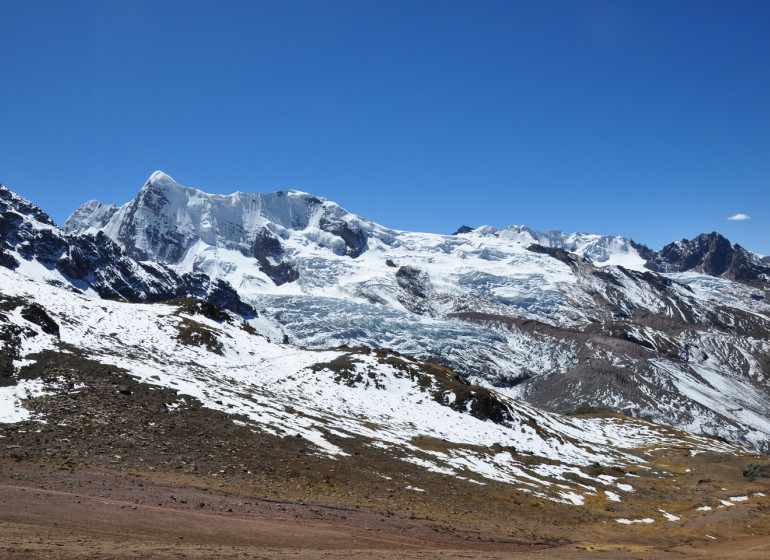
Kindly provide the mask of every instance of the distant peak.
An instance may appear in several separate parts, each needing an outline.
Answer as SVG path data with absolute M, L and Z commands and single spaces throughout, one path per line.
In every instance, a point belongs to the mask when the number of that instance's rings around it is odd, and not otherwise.
M 97 209 L 103 206 L 104 206 L 100 201 L 95 199 L 92 199 L 82 204 L 79 209 L 86 210 L 92 210 Z
M 155 186 L 163 188 L 165 187 L 175 186 L 179 184 L 171 177 L 162 171 L 158 170 L 153 173 L 149 178 L 146 184 Z
M 468 233 L 469 233 L 475 230 L 474 229 L 466 225 L 462 225 L 451 235 L 456 235 Z

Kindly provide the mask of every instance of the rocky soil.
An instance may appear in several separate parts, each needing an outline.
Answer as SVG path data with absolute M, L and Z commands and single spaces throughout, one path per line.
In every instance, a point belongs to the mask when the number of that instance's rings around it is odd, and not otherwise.
M 770 482 L 767 456 L 729 456 L 672 449 L 649 449 L 657 475 L 637 473 L 636 493 L 620 504 L 599 498 L 580 507 L 550 502 L 490 480 L 484 485 L 431 472 L 397 459 L 362 438 L 330 438 L 350 455 L 332 460 L 298 436 L 278 437 L 239 423 L 237 416 L 211 410 L 172 390 L 141 383 L 116 368 L 99 364 L 75 352 L 48 352 L 19 373 L 20 377 L 44 379 L 50 393 L 25 402 L 36 416 L 30 421 L 0 426 L 0 557 L 15 558 L 381 558 L 680 558 L 682 550 L 693 557 L 766 558 L 770 551 Z M 661 508 L 682 518 L 668 523 L 622 525 L 615 521 L 620 516 L 634 519 L 657 515 Z M 699 506 L 748 494 L 753 498 L 726 507 L 691 514 Z M 418 442 L 424 448 L 442 446 L 438 440 Z

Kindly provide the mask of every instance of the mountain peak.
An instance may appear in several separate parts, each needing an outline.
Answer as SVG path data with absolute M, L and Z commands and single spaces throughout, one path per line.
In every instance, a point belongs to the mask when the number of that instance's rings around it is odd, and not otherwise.
M 137 199 L 145 199 L 148 195 L 150 200 L 161 200 L 180 197 L 187 198 L 187 196 L 183 193 L 194 194 L 201 192 L 196 189 L 181 185 L 165 172 L 158 170 L 151 174 L 138 194 Z
M 90 233 L 94 234 L 105 225 L 118 209 L 115 205 L 104 205 L 97 200 L 90 200 L 82 205 L 74 211 L 62 225 L 62 229 L 68 233 Z
M 468 233 L 474 231 L 474 228 L 470 227 L 466 225 L 462 225 L 451 235 L 456 235 Z
M 694 271 L 712 276 L 723 277 L 752 285 L 765 286 L 770 278 L 770 270 L 760 259 L 737 244 L 733 243 L 718 232 L 699 234 L 691 240 L 683 239 L 665 246 L 659 253 L 648 260 L 647 268 L 657 272 L 679 272 Z
M 154 185 L 160 187 L 177 186 L 179 185 L 174 179 L 164 172 L 160 170 L 158 170 L 151 174 L 145 185 Z

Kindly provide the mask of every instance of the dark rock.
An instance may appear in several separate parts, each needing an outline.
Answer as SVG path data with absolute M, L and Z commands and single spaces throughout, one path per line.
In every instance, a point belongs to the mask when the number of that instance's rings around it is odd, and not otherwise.
M 645 245 L 638 243 L 631 239 L 629 240 L 630 244 L 639 254 L 643 259 L 648 260 L 652 258 L 656 255 L 656 252 Z
M 665 246 L 660 252 L 647 257 L 646 267 L 656 272 L 679 272 L 694 271 L 713 276 L 721 277 L 755 286 L 770 286 L 770 267 L 762 260 L 737 244 L 733 244 L 719 233 L 713 232 L 709 234 L 702 234 L 691 240 L 685 239 Z
M 463 225 L 455 231 L 452 235 L 456 235 L 468 233 L 474 231 L 474 228 L 472 228 L 466 225 Z
M 9 208 L 13 207 L 18 213 L 31 216 L 37 221 L 49 226 L 54 226 L 56 225 L 50 217 L 37 206 L 33 203 L 17 195 L 5 187 L 4 185 L 0 184 L 0 213 L 5 208 Z
M 356 258 L 362 254 L 366 249 L 368 240 L 365 232 L 359 227 L 339 218 L 323 215 L 319 222 L 319 227 L 324 230 L 340 237 L 348 248 L 346 254 L 352 258 Z
M 247 256 L 252 256 L 261 262 L 271 258 L 279 260 L 283 257 L 283 249 L 278 238 L 267 229 L 263 228 L 256 236 L 254 241 L 250 250 L 243 252 Z
M 14 385 L 16 383 L 14 376 L 16 369 L 14 361 L 20 359 L 21 336 L 24 330 L 14 324 L 6 323 L 5 318 L 0 314 L 0 345 L 3 349 L 0 352 L 0 387 Z M 0 302 L 3 308 L 14 309 L 21 303 L 4 298 L 0 295 Z
M 200 315 L 220 323 L 231 323 L 231 318 L 225 310 L 212 302 L 198 299 L 177 299 L 163 302 L 168 304 L 177 306 L 179 312 L 190 315 Z
M 770 478 L 770 464 L 750 464 L 743 472 L 743 476 L 751 480 L 755 480 L 758 478 Z
M 423 314 L 429 313 L 431 309 L 430 302 L 430 296 L 433 292 L 433 285 L 427 273 L 411 266 L 401 266 L 396 273 L 396 279 L 399 287 L 403 290 L 402 294 L 398 296 L 398 300 L 402 305 L 414 313 Z
M 586 260 L 581 257 L 573 253 L 568 252 L 562 248 L 557 248 L 547 247 L 537 244 L 532 244 L 526 249 L 535 253 L 546 254 L 570 266 L 575 266 L 577 262 Z
M 269 277 L 276 285 L 280 285 L 295 281 L 299 278 L 299 271 L 290 263 L 285 261 L 281 261 L 284 255 L 283 248 L 278 238 L 272 234 L 269 230 L 263 228 L 257 235 L 251 248 L 245 255 L 252 256 L 257 259 L 261 271 Z M 270 261 L 279 261 L 277 265 Z
M 34 303 L 24 306 L 20 315 L 26 320 L 41 327 L 44 333 L 59 337 L 59 326 L 40 305 Z
M 177 262 L 184 254 L 187 240 L 179 232 L 168 213 L 164 211 L 164 207 L 170 204 L 161 187 L 155 185 L 152 181 L 148 181 L 140 191 L 139 196 L 129 203 L 126 212 L 126 218 L 122 221 L 117 237 L 122 240 L 127 255 L 138 260 L 148 260 L 157 259 L 163 262 L 170 263 Z M 151 227 L 146 227 L 143 220 L 134 218 L 135 215 L 147 211 L 153 214 L 157 222 Z M 135 244 L 136 239 L 144 239 L 150 247 L 159 247 L 157 254 L 151 254 L 141 247 Z M 136 230 L 141 227 L 141 231 Z
M 20 263 L 18 261 L 13 255 L 7 253 L 0 248 L 0 266 L 2 266 L 9 269 L 14 270 L 18 267 Z
M 430 290 L 431 286 L 430 280 L 427 274 L 419 269 L 409 266 L 402 266 L 397 270 L 396 275 L 398 285 L 403 289 L 407 291 L 412 295 L 419 298 L 426 298 Z
M 268 276 L 271 278 L 276 285 L 280 285 L 296 281 L 300 277 L 299 272 L 293 264 L 286 262 L 282 262 L 276 265 L 273 265 L 269 263 L 260 265 L 260 269 Z

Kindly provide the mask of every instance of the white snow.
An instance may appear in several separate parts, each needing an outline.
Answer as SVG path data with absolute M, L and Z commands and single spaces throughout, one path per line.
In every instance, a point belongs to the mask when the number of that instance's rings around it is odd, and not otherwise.
M 605 490 L 606 498 L 607 500 L 617 502 L 621 502 L 621 499 L 619 495 L 615 493 L 608 490 Z
M 42 380 L 19 380 L 15 386 L 0 387 L 0 423 L 16 423 L 29 420 L 32 416 L 29 410 L 24 408 L 23 401 L 29 398 L 37 397 L 46 393 Z
M 617 523 L 629 525 L 636 523 L 643 523 L 647 524 L 654 523 L 654 520 L 650 518 L 646 518 L 630 520 L 625 518 L 615 519 Z
M 670 521 L 679 521 L 680 517 L 669 513 L 662 509 L 657 510 L 662 513 L 664 517 Z

